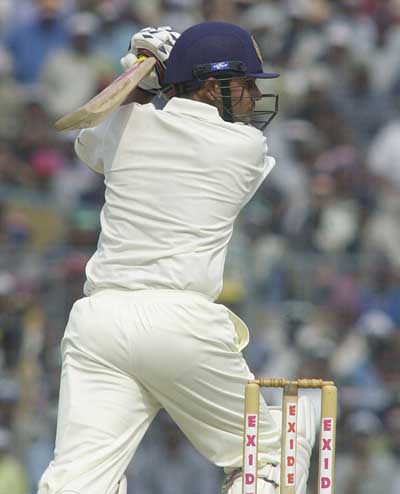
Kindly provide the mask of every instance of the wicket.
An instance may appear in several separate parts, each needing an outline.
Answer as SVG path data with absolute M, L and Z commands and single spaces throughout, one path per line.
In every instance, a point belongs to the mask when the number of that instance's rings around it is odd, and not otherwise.
M 244 433 L 243 452 L 243 494 L 257 494 L 258 427 L 259 423 L 259 399 L 261 387 L 283 388 L 282 414 L 281 461 L 280 484 L 280 494 L 295 494 L 296 482 L 296 474 L 295 467 L 297 436 L 297 412 L 298 388 L 321 388 L 321 413 L 319 447 L 318 494 L 334 494 L 334 468 L 336 439 L 337 389 L 333 381 L 326 381 L 319 379 L 300 379 L 292 381 L 278 378 L 276 379 L 258 379 L 248 382 L 245 389 Z

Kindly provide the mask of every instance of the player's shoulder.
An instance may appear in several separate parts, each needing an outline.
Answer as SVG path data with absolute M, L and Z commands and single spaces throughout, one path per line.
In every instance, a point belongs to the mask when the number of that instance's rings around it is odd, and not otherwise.
M 258 129 L 250 125 L 238 122 L 236 122 L 230 125 L 237 136 L 238 140 L 238 144 L 250 146 L 254 152 L 262 153 L 266 145 L 266 138 L 264 134 Z
M 151 112 L 156 111 L 156 109 L 155 105 L 151 102 L 144 104 L 143 104 L 135 102 L 131 103 L 125 104 L 119 107 L 120 112 L 139 112 L 137 113 Z
M 233 122 L 235 123 L 231 124 L 236 130 L 249 138 L 259 142 L 263 142 L 265 141 L 265 137 L 263 133 L 258 129 L 255 127 L 251 125 L 240 122 Z
M 140 104 L 140 103 L 133 102 L 133 103 L 124 104 L 119 107 L 117 111 L 112 114 L 109 118 L 113 126 L 119 124 L 128 125 L 132 124 L 137 125 L 144 119 L 146 119 L 146 116 L 157 111 L 153 103 Z

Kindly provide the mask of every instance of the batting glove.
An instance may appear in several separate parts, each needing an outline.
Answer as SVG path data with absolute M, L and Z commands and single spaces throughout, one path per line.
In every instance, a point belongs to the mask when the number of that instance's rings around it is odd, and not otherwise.
M 127 55 L 121 58 L 121 64 L 126 71 L 135 64 L 140 56 L 155 57 L 157 61 L 155 67 L 141 82 L 138 86 L 142 89 L 155 94 L 163 87 L 163 83 L 165 71 L 165 63 L 168 58 L 173 47 L 180 34 L 174 31 L 168 26 L 156 28 L 148 27 L 140 31 L 132 37 L 130 43 Z

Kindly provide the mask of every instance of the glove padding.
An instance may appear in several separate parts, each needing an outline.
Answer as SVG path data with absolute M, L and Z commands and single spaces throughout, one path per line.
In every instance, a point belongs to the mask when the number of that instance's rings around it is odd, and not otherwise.
M 165 71 L 165 63 L 168 58 L 173 47 L 180 34 L 174 31 L 168 26 L 156 28 L 150 27 L 143 29 L 134 35 L 131 39 L 127 55 L 121 58 L 121 64 L 126 71 L 135 64 L 140 56 L 155 57 L 157 61 L 155 68 L 140 82 L 139 87 L 144 90 L 156 94 L 163 86 L 163 82 Z

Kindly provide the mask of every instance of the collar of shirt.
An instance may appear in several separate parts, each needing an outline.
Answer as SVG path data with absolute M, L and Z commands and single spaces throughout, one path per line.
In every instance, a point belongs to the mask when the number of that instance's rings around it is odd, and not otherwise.
M 203 120 L 216 122 L 221 123 L 222 119 L 219 114 L 217 108 L 205 103 L 193 100 L 182 98 L 174 97 L 167 103 L 163 110 L 170 113 L 187 115 L 198 118 Z

